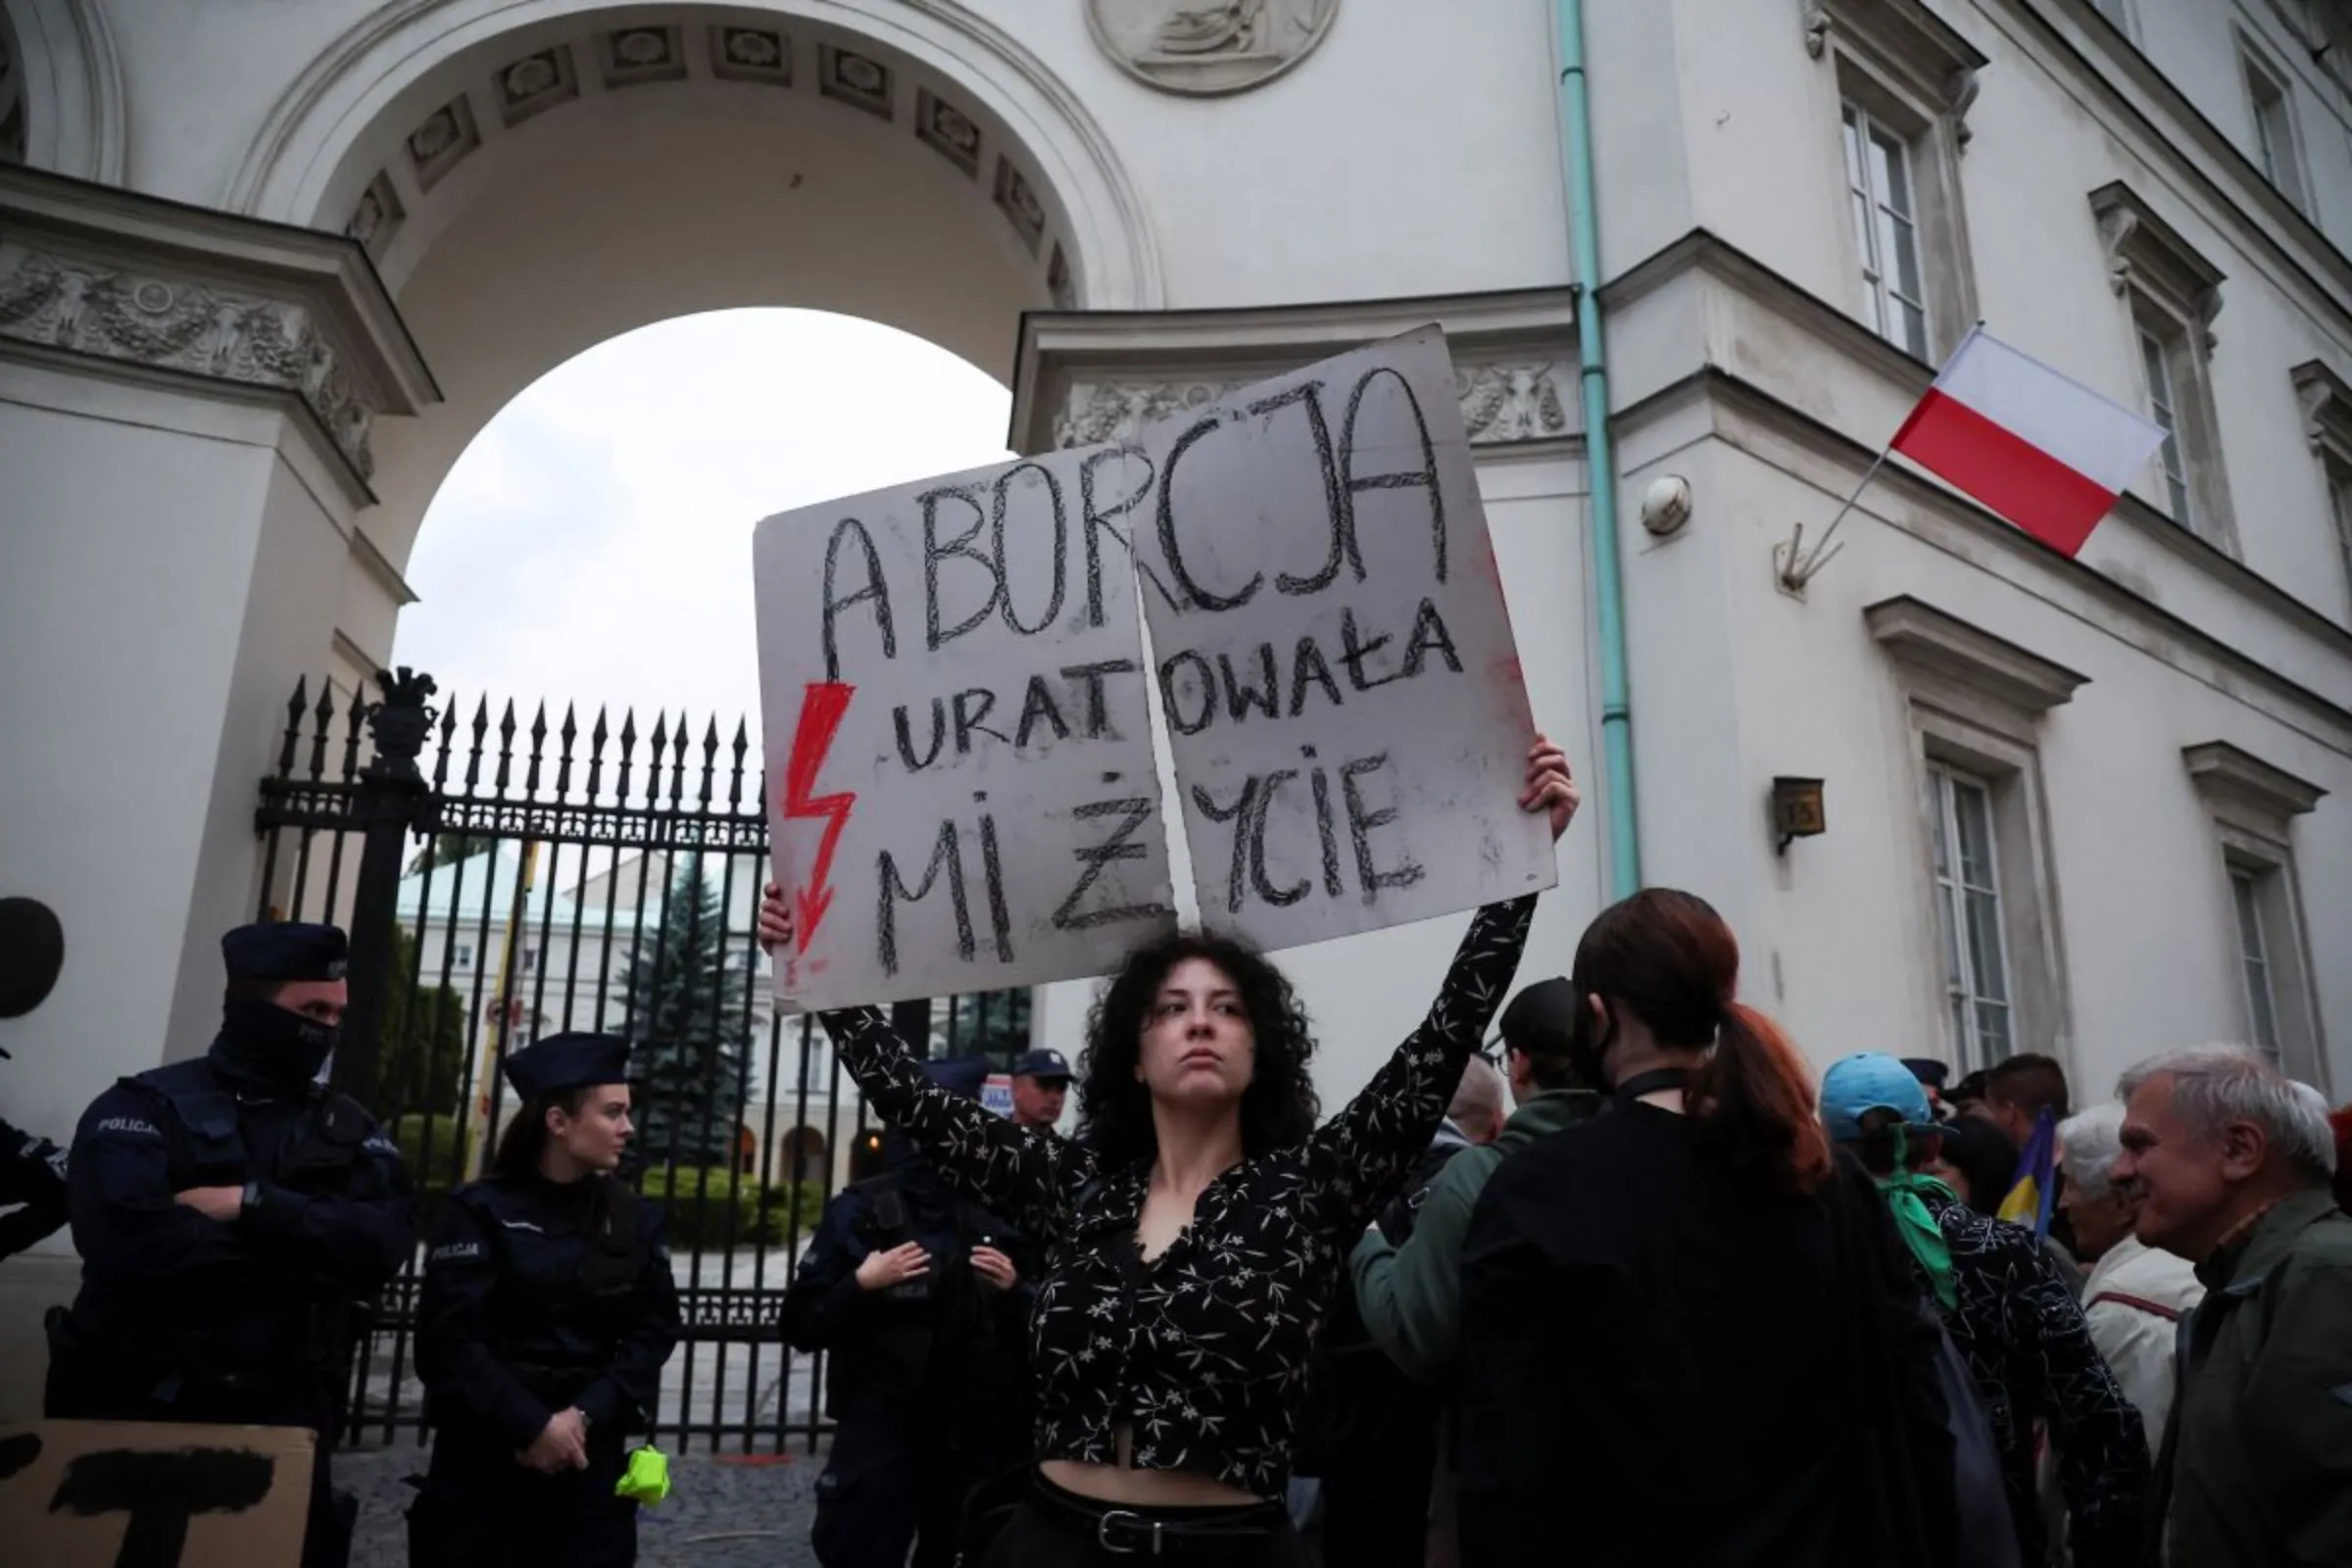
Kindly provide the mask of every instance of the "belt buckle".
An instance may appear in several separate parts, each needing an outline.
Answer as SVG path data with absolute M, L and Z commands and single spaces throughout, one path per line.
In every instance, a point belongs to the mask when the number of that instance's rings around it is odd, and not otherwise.
M 1149 1553 L 1156 1557 L 1163 1553 L 1162 1522 L 1148 1519 L 1133 1510 L 1112 1508 L 1099 1516 L 1097 1533 L 1098 1544 L 1106 1551 L 1121 1555 L 1141 1554 L 1148 1548 L 1116 1543 L 1112 1539 L 1113 1526 L 1140 1528 L 1148 1526 L 1150 1531 Z

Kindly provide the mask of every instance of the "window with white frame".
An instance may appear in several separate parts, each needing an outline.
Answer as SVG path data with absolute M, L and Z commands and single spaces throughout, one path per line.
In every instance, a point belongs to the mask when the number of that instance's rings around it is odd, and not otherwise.
M 1877 331 L 1915 357 L 1928 358 L 1929 343 L 1920 256 L 1920 237 L 1907 141 L 1872 119 L 1865 108 L 1848 100 L 1843 106 L 1842 132 L 1849 194 L 1870 318 Z
M 2251 1042 L 2277 1065 L 2281 1055 L 2278 1020 L 2278 1009 L 2261 910 L 2265 901 L 2263 883 L 2277 873 L 2264 873 L 2233 865 L 2230 871 L 2240 972 L 2244 992 Z
M 2020 1051 L 2057 1052 L 2069 1034 L 2063 956 L 2058 938 L 2038 739 L 2047 712 L 2069 701 L 2085 677 L 1907 595 L 1869 606 L 1867 628 L 1892 664 L 1908 712 L 1913 774 L 1922 808 L 1914 947 L 1921 996 L 1963 1071 L 1983 1067 Z
M 1992 789 L 1985 781 L 1937 763 L 1929 770 L 1936 910 L 1942 943 L 1947 1009 L 1956 1059 L 1973 1066 L 1996 1062 L 2013 1054 L 2015 1035 L 1998 869 Z
M 2352 595 L 2352 389 L 2321 361 L 2314 360 L 2295 367 L 2290 373 L 2304 417 L 2304 433 L 2311 450 L 2319 460 L 2319 472 L 2326 491 L 2328 521 L 2335 537 L 2345 571 L 2344 586 L 2348 596 Z M 2347 614 L 2352 616 L 2352 597 L 2347 597 Z
M 2165 434 L 2146 479 L 2133 487 L 2157 508 L 2209 544 L 2234 555 L 2237 543 L 2211 380 L 2212 327 L 2221 308 L 2221 273 L 2130 186 L 2119 180 L 2090 193 L 2089 203 L 2107 259 L 2111 286 L 2126 304 L 2132 358 L 2141 381 L 2144 408 Z
M 1976 315 L 1958 166 L 1969 133 L 1965 119 L 1985 58 L 1918 0 L 1822 0 L 1804 10 L 1806 49 L 1828 67 L 1828 84 L 1834 84 L 1840 162 L 1848 198 L 1857 313 L 1877 333 L 1914 358 L 1933 361 L 1957 343 Z
M 2293 117 L 2290 90 L 2282 77 L 2241 44 L 2241 68 L 2252 120 L 2255 161 L 2267 178 L 2299 210 L 2306 206 L 2306 184 L 2303 176 L 2300 147 Z
M 2180 379 L 2174 367 L 2181 352 L 2181 332 L 2153 310 L 2135 314 L 2134 324 L 2149 416 L 2164 433 L 2156 458 L 2167 512 L 2174 521 L 2193 529 L 2195 522 L 2181 434 Z
M 2344 563 L 2348 583 L 2352 583 L 2352 469 L 2330 464 L 2327 470 L 2331 517 Z
M 458 944 L 452 948 L 452 962 L 455 968 L 469 969 L 473 962 L 473 951 L 471 945 Z
M 2313 809 L 2324 791 L 2226 741 L 2213 741 L 2183 749 L 2182 757 L 2191 780 L 2211 813 L 2224 875 L 2217 882 L 2216 934 L 2224 948 L 2239 1004 L 2237 1014 L 2243 1038 L 2291 1076 L 2328 1089 L 2328 1069 L 2301 913 L 2293 846 L 2292 819 Z

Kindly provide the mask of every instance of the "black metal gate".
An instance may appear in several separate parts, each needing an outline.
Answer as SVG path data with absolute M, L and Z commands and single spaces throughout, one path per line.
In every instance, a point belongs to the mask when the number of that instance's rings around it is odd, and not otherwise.
M 511 1103 L 498 1070 L 508 1051 L 565 1028 L 630 1036 L 639 1108 L 635 1178 L 668 1208 L 686 1337 L 666 1370 L 656 1431 L 666 1446 L 778 1452 L 796 1436 L 812 1448 L 821 1430 L 821 1366 L 783 1346 L 776 1323 L 795 1250 L 841 1182 L 858 1178 L 879 1141 L 813 1021 L 777 1016 L 753 921 L 768 864 L 763 791 L 748 729 L 658 715 L 646 733 L 626 711 L 615 729 L 602 710 L 583 731 L 570 708 L 552 728 L 543 706 L 523 727 L 512 704 L 434 708 L 431 677 L 379 671 L 381 698 L 296 686 L 275 772 L 260 784 L 263 917 L 334 920 L 351 932 L 351 1001 L 333 1080 L 375 1111 L 402 1149 L 430 1224 L 449 1189 L 479 1174 Z M 410 1260 L 357 1345 L 349 1438 L 421 1433 L 420 1399 L 409 1350 L 419 1261 Z M 986 1055 L 1002 1071 L 1029 1041 L 1029 993 L 1014 990 L 898 1004 L 899 1027 L 937 1055 Z

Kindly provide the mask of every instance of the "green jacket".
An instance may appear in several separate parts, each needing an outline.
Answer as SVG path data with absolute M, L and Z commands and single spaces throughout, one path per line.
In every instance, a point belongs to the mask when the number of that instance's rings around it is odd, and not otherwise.
M 1350 1265 L 1358 1311 L 1372 1338 L 1397 1366 L 1417 1382 L 1439 1386 L 1450 1379 L 1461 1344 L 1459 1283 L 1462 1246 L 1478 1197 L 1499 1162 L 1512 1151 L 1589 1117 L 1603 1103 L 1599 1096 L 1580 1090 L 1540 1092 L 1514 1112 L 1494 1144 L 1471 1147 L 1451 1158 L 1434 1180 L 1416 1213 L 1412 1233 L 1401 1249 L 1392 1246 L 1377 1228 L 1368 1231 L 1352 1255 Z
M 2208 1258 L 2196 1271 L 2209 1293 L 2183 1329 L 2184 1363 L 2170 1433 L 2170 1561 L 2187 1568 L 2352 1563 L 2352 1222 L 2322 1189 L 2295 1194 L 2268 1211 L 2245 1241 Z

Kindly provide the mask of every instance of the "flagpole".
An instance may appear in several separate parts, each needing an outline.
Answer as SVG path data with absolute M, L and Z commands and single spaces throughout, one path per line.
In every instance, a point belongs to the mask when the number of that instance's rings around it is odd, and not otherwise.
M 1783 573 L 1783 581 L 1792 588 L 1800 589 L 1827 562 L 1831 553 L 1831 542 L 1839 526 L 1891 455 L 1894 442 L 1900 439 L 1904 428 L 1899 426 L 1897 432 L 1879 452 L 1812 550 L 1798 560 L 1791 551 L 1791 559 Z M 1980 318 L 1938 368 L 1932 390 L 1976 338 L 1984 331 L 1984 320 Z

